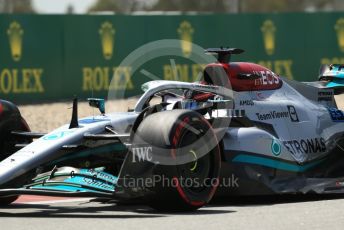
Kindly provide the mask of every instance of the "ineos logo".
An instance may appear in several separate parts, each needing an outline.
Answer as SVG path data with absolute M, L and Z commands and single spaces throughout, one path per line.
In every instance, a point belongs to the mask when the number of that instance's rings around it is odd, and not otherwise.
M 152 156 L 152 148 L 151 146 L 149 147 L 138 147 L 132 148 L 133 157 L 133 161 L 131 162 L 135 163 L 137 162 L 136 159 L 138 159 L 138 162 L 148 161 L 152 161 L 153 157 Z
M 267 85 L 278 85 L 280 82 L 279 78 L 273 72 L 269 71 L 253 71 L 254 74 L 260 76 L 260 78 L 255 80 L 255 84 L 256 86 Z

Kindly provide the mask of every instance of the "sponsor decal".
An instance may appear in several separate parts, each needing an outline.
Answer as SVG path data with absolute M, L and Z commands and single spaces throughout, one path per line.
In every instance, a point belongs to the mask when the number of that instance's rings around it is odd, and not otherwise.
M 254 104 L 253 100 L 241 100 L 240 102 L 240 106 L 254 106 Z
M 266 98 L 262 92 L 257 92 L 256 95 L 256 99 L 260 101 L 267 99 Z
M 194 30 L 190 22 L 186 21 L 182 21 L 177 31 L 180 37 L 181 42 L 181 46 L 182 52 L 185 57 L 190 57 L 190 56 L 192 52 L 192 41 Z
M 132 148 L 133 158 L 132 162 L 134 163 L 138 161 L 139 162 L 148 161 L 152 161 L 153 157 L 152 154 L 152 150 L 153 150 L 152 146 L 147 146 L 149 147 L 144 146 L 146 147 L 136 147 Z
M 84 169 L 80 170 L 81 173 L 85 172 L 87 174 L 85 175 L 90 175 L 94 177 L 102 179 L 108 181 L 112 181 L 110 182 L 116 183 L 117 179 L 118 178 L 112 175 L 101 171 L 97 171 L 94 169 Z
M 343 52 L 344 52 L 344 18 L 339 18 L 336 23 L 334 27 L 335 31 L 336 29 L 337 36 L 337 40 L 339 49 Z M 338 63 L 340 63 L 339 61 Z
M 333 97 L 333 91 L 322 91 L 318 92 L 318 101 L 332 101 Z
M 334 26 L 334 30 L 336 33 L 337 39 L 337 43 L 338 49 L 342 52 L 344 52 L 344 18 L 342 17 L 343 18 L 339 18 Z M 340 56 L 336 56 L 338 57 L 325 57 L 321 59 L 321 64 L 324 64 L 329 65 L 335 63 L 344 63 L 344 58 Z
M 335 108 L 328 108 L 328 111 L 331 117 L 332 121 L 337 122 L 344 122 L 344 112 Z
M 98 66 L 96 67 L 83 67 L 81 71 L 82 71 L 82 80 L 83 78 L 82 89 L 84 91 L 97 91 L 95 92 L 106 90 L 122 90 L 127 89 L 129 90 L 134 89 L 134 85 L 133 81 L 131 77 L 132 73 L 131 67 L 126 66 L 112 67 L 102 67 Z
M 101 66 L 85 66 L 81 68 L 82 78 L 82 90 L 91 92 L 95 91 L 96 92 L 110 90 L 130 90 L 134 89 L 134 84 L 132 80 L 132 74 L 130 66 Z M 106 21 L 100 25 L 99 32 L 102 55 L 105 60 L 110 60 L 113 58 L 115 45 L 115 37 L 116 31 L 113 27 L 112 22 Z
M 268 113 L 264 113 L 266 114 L 260 113 L 256 113 L 256 115 L 258 119 L 259 120 L 263 120 L 261 121 L 268 120 L 279 119 L 284 118 L 288 118 L 289 116 L 289 112 L 285 112 L 271 111 Z
M 281 153 L 281 146 L 279 142 L 277 141 L 279 140 L 273 139 L 271 145 L 271 150 L 274 156 L 279 156 Z
M 278 76 L 274 73 L 271 71 L 253 71 L 253 73 L 259 76 L 260 76 L 260 78 L 255 80 L 255 84 L 256 86 L 267 85 L 278 85 L 280 84 L 280 80 Z
M 82 179 L 84 183 L 92 187 L 105 189 L 108 190 L 113 190 L 114 188 L 114 186 L 107 184 L 99 180 L 96 180 L 96 178 L 92 179 L 93 178 L 87 178 L 85 177 Z M 76 184 L 78 184 L 77 182 Z
M 257 64 L 264 66 L 269 69 L 272 70 L 282 76 L 284 76 L 288 78 L 289 79 L 293 79 L 294 74 L 293 73 L 293 63 L 294 63 L 292 59 L 283 59 L 281 60 L 261 60 L 257 61 Z M 331 62 L 334 63 L 342 63 L 340 62 Z
M 17 62 L 18 60 L 19 62 L 22 56 L 22 50 L 23 38 L 24 32 L 21 26 L 17 21 L 13 21 L 9 26 L 7 33 L 9 39 L 11 55 L 12 55 L 12 59 Z
M 276 28 L 274 22 L 271 20 L 266 20 L 265 22 L 264 20 L 262 27 L 261 26 L 261 31 L 263 35 L 264 46 L 265 50 L 268 55 L 273 55 L 275 51 L 275 38 Z
M 288 105 L 287 107 L 288 111 L 271 111 L 267 113 L 256 113 L 257 118 L 262 121 L 269 120 L 281 119 L 288 118 L 293 122 L 299 122 L 299 119 L 296 110 L 294 106 Z
M 334 63 L 344 63 L 344 57 L 323 57 L 321 60 L 321 64 L 324 65 L 330 65 Z
M 299 122 L 299 120 L 296 110 L 294 106 L 289 105 L 287 106 L 291 121 L 294 122 Z
M 66 136 L 74 132 L 70 130 L 71 131 L 62 131 L 50 134 L 44 137 L 43 136 L 43 140 L 48 140 L 48 141 L 52 140 L 56 140 Z
M 110 22 L 106 21 L 105 23 L 104 21 L 100 27 L 99 32 L 102 48 L 103 56 L 105 60 L 109 60 L 111 59 L 113 55 L 114 45 L 114 40 L 115 30 Z
M 319 153 L 326 152 L 327 150 L 325 142 L 326 141 L 322 138 L 314 138 L 310 139 L 306 139 L 294 140 L 283 141 L 283 145 L 285 146 L 288 151 L 294 155 L 303 154 L 315 153 Z
M 27 68 L 20 69 L 16 68 L 11 69 L 5 68 L 0 71 L 0 93 L 6 94 L 13 93 L 21 94 L 22 93 L 43 93 L 45 90 L 43 86 L 42 80 L 44 71 L 42 70 L 44 69 L 36 68 L 33 69 Z
M 206 65 L 204 64 L 180 64 L 176 63 L 174 67 L 170 64 L 164 64 L 162 67 L 164 80 L 168 80 L 181 81 L 190 82 L 199 81 L 200 79 L 200 73 L 202 73 Z
M 29 68 L 2 68 L 0 72 L 0 93 L 6 94 L 10 94 L 12 93 L 16 94 L 29 93 L 44 93 L 45 91 L 42 80 L 44 72 L 44 69 L 40 68 Z M 12 59 L 14 62 L 18 62 L 22 60 L 23 54 L 23 46 L 24 30 L 19 22 L 14 21 L 9 24 L 7 31 L 9 42 L 9 48 Z

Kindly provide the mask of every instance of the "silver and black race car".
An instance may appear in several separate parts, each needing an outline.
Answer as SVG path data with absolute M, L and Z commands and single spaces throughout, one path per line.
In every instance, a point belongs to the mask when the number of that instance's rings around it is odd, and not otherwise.
M 73 101 L 73 110 L 71 122 L 47 134 L 31 132 L 15 106 L 5 101 L 0 101 L 0 203 L 4 205 L 12 202 L 20 195 L 26 194 L 77 197 L 106 197 L 120 201 L 140 199 L 156 209 L 166 211 L 184 211 L 195 210 L 207 204 L 214 196 L 286 194 L 291 193 L 344 193 L 344 113 L 338 109 L 334 97 L 334 90 L 329 84 L 332 78 L 322 78 L 318 82 L 300 83 L 282 78 L 266 68 L 252 63 L 229 62 L 231 55 L 243 52 L 239 49 L 221 49 L 207 49 L 208 53 L 218 54 L 218 62 L 206 65 L 201 81 L 196 83 L 169 81 L 154 81 L 145 83 L 142 88 L 144 92 L 131 112 L 105 113 L 105 102 L 101 99 L 89 99 L 90 105 L 99 109 L 99 115 L 78 119 L 77 100 Z M 337 82 L 336 89 L 343 87 Z

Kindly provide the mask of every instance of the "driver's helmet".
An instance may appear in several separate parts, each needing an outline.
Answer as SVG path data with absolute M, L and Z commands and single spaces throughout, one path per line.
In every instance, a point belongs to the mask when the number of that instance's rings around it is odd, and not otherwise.
M 207 93 L 196 91 L 191 90 L 187 90 L 184 95 L 185 99 L 196 100 L 194 101 L 202 102 L 213 99 L 215 95 L 212 93 Z M 209 68 L 205 68 L 203 72 L 203 75 L 201 80 L 197 82 L 197 83 L 205 85 L 214 85 L 212 78 L 210 75 L 210 73 Z

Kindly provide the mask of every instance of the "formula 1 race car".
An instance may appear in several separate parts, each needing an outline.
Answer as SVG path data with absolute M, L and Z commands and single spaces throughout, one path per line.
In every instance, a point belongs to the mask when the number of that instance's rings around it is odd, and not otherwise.
M 89 98 L 90 105 L 99 108 L 101 115 L 78 119 L 77 100 L 74 99 L 71 123 L 46 134 L 31 132 L 15 107 L 4 101 L 0 101 L 0 108 L 7 108 L 8 112 L 0 112 L 0 203 L 9 204 L 22 194 L 76 197 L 106 197 L 119 201 L 142 200 L 156 209 L 166 211 L 186 211 L 195 210 L 207 204 L 215 194 L 219 196 L 240 195 L 256 195 L 308 193 L 344 193 L 344 113 L 337 108 L 332 87 L 327 86 L 334 78 L 321 79 L 317 82 L 301 83 L 282 78 L 263 66 L 251 63 L 229 62 L 232 54 L 241 54 L 243 49 L 207 49 L 207 53 L 218 55 L 218 62 L 206 65 L 201 81 L 196 83 L 169 81 L 151 81 L 143 85 L 144 94 L 139 98 L 133 111 L 121 113 L 105 113 L 105 102 L 101 99 Z M 8 118 L 10 113 L 16 114 L 16 125 Z M 339 82 L 335 88 L 342 88 Z

